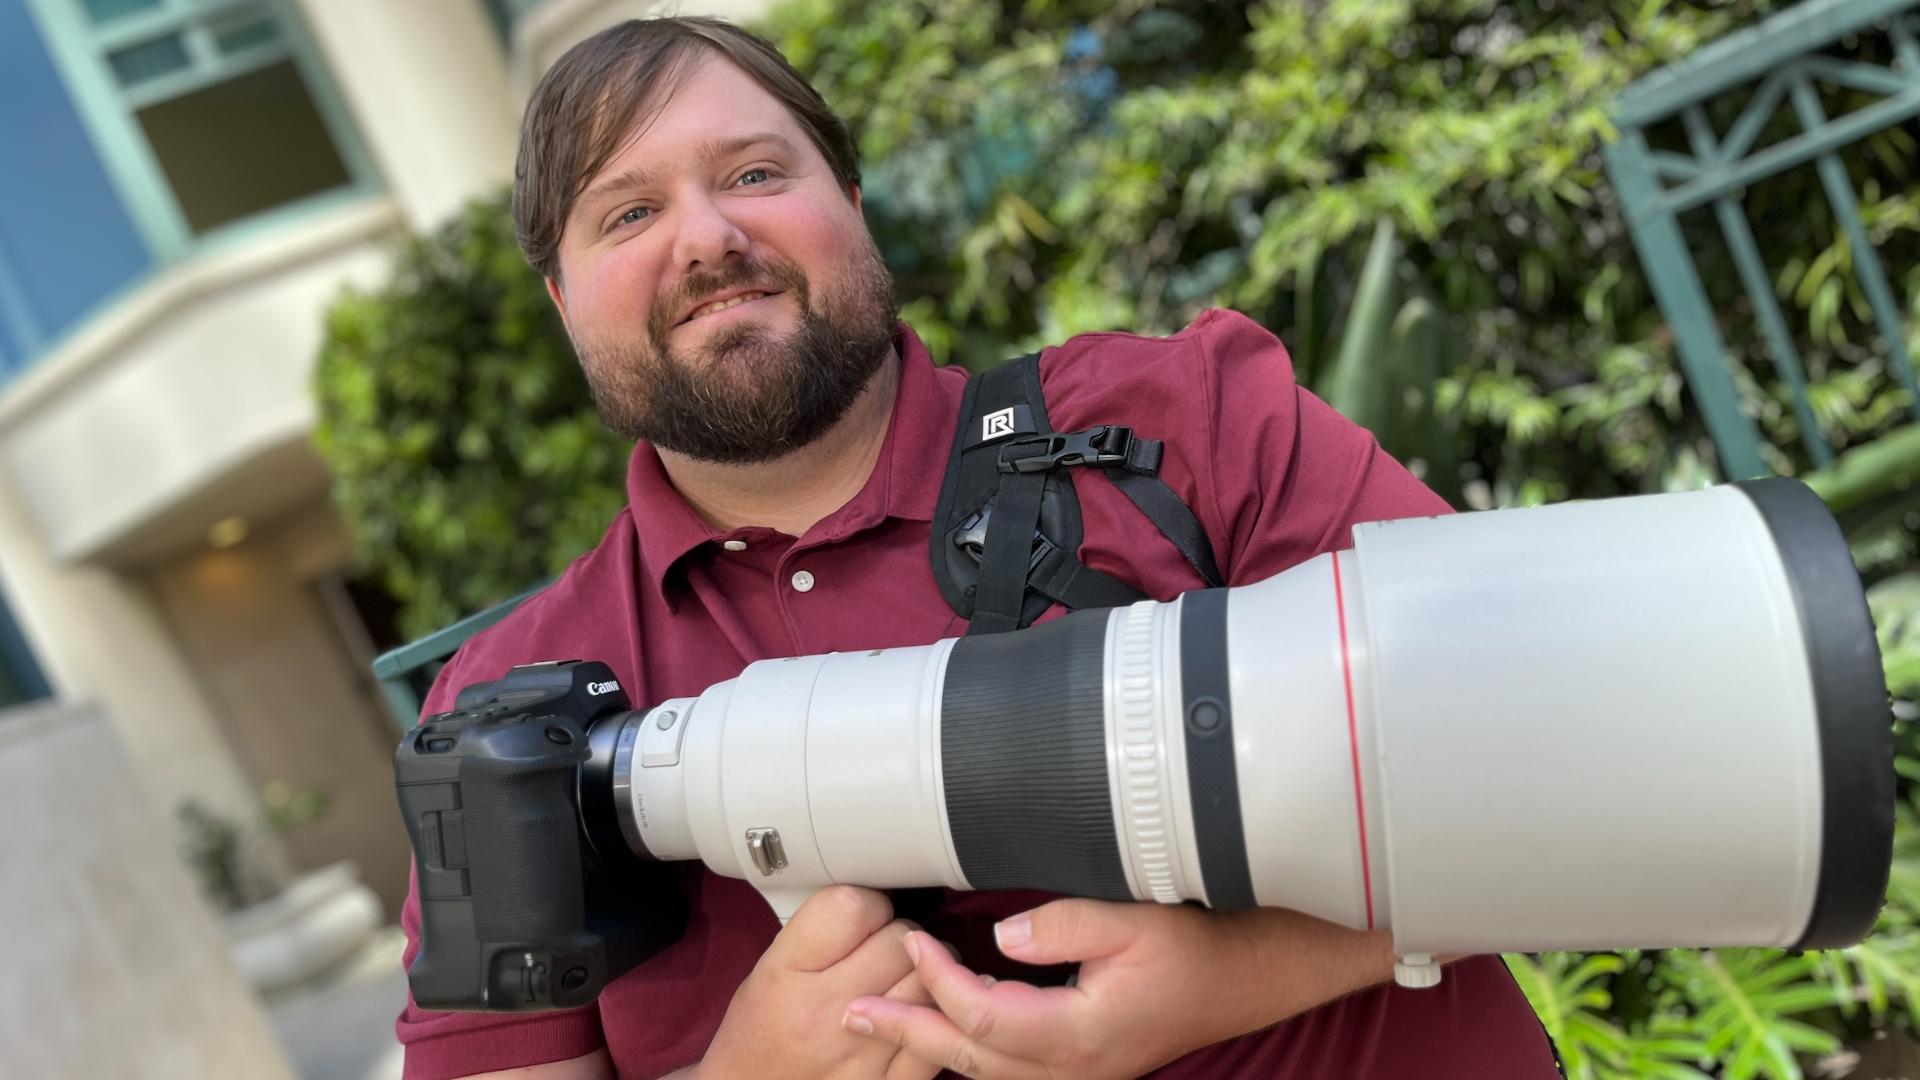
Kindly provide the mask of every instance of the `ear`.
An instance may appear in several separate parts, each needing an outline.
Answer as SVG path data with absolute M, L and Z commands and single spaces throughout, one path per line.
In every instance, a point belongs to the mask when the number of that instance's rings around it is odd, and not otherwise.
M 548 276 L 544 278 L 550 299 L 556 308 L 563 322 L 563 327 L 570 331 L 563 287 L 557 278 L 553 276 Z
M 848 192 L 853 208 L 858 212 L 862 212 L 862 190 L 859 183 L 856 181 L 848 184 Z

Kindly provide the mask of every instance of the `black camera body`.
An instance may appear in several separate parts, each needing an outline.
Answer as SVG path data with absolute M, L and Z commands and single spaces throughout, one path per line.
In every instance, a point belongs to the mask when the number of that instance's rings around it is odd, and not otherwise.
M 422 946 L 408 974 L 414 1000 L 422 1009 L 523 1012 L 589 1005 L 607 983 L 677 940 L 686 923 L 686 903 L 665 865 L 638 859 L 618 834 L 590 835 L 587 821 L 613 822 L 612 813 L 582 812 L 581 798 L 609 798 L 611 785 L 593 780 L 610 772 L 614 745 L 634 714 L 612 671 L 601 662 L 559 661 L 516 667 L 501 679 L 463 688 L 455 710 L 428 718 L 402 739 L 396 752 L 396 794 L 415 854 Z

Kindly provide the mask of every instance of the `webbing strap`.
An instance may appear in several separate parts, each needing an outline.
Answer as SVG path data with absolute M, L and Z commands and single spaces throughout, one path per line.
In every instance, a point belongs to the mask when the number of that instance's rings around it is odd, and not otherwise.
M 1089 567 L 1064 551 L 1049 544 L 1041 557 L 1035 561 L 1028 585 L 1072 610 L 1124 606 L 1147 598 L 1146 594 L 1112 576 Z
M 1126 469 L 1106 469 L 1105 474 L 1178 550 L 1209 587 L 1218 588 L 1224 584 L 1204 530 L 1193 513 L 1158 475 Z
M 1002 632 L 1021 628 L 1021 609 L 1024 602 L 1046 476 L 1044 472 L 1003 474 L 989 521 L 981 556 L 979 577 L 968 635 Z

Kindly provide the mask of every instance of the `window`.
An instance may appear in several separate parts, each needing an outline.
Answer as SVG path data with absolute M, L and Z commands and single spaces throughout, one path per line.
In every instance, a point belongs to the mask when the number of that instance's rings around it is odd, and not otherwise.
M 503 43 L 511 46 L 513 25 L 529 11 L 539 6 L 545 0 L 481 0 Z
M 271 211 L 372 187 L 372 172 L 285 0 L 31 0 L 92 132 L 145 236 L 159 258 L 175 256 L 218 232 Z

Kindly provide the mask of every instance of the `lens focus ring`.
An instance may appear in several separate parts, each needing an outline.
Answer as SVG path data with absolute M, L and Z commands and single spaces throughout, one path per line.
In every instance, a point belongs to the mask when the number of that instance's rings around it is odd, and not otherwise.
M 1165 606 L 1146 600 L 1132 605 L 1120 616 L 1113 659 L 1116 690 L 1113 700 L 1120 774 L 1121 845 L 1144 897 L 1163 903 L 1176 903 L 1181 900 L 1175 879 L 1169 783 L 1156 710 L 1158 694 L 1154 663 L 1156 618 Z

